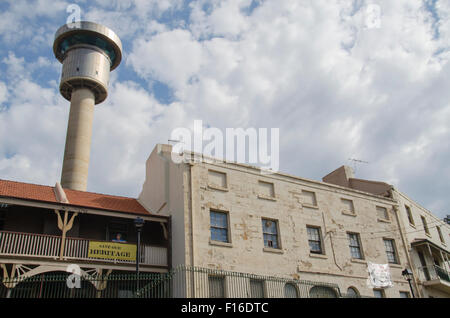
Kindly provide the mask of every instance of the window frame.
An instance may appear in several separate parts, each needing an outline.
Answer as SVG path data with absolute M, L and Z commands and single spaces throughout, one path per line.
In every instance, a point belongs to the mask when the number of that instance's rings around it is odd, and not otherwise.
M 436 228 L 440 241 L 443 245 L 446 245 L 441 229 L 441 227 L 440 226 L 436 226 Z
M 300 298 L 300 295 L 299 290 L 297 284 L 294 282 L 286 282 L 283 288 L 283 289 L 284 298 Z M 291 286 L 295 291 L 295 297 L 285 297 L 288 296 L 285 289 L 289 286 Z
M 307 207 L 314 208 L 318 208 L 318 205 L 316 192 L 307 190 L 302 190 L 301 192 L 302 202 L 302 206 Z M 304 202 L 304 193 L 309 193 L 313 194 L 313 203 L 308 203 Z
M 389 213 L 389 212 L 388 208 L 381 206 L 376 206 L 377 216 L 378 221 L 390 222 Z M 379 209 L 383 209 L 385 212 L 383 217 L 380 217 L 379 213 Z
M 264 248 L 279 250 L 281 250 L 281 244 L 280 233 L 279 224 L 278 220 L 269 218 L 262 217 L 261 220 L 263 239 Z M 275 223 L 275 227 L 276 233 L 274 234 L 269 232 L 265 232 L 265 226 L 266 228 L 264 221 L 273 222 Z M 266 245 L 266 236 L 275 236 L 276 238 L 276 243 L 277 247 L 271 246 Z M 269 240 L 272 241 L 273 243 L 273 240 Z
M 208 180 L 207 178 L 207 183 L 208 187 L 212 189 L 224 191 L 228 191 L 228 176 L 227 172 L 217 170 L 213 169 L 208 169 L 207 174 Z M 210 173 L 215 174 L 219 174 L 224 176 L 224 181 L 225 185 L 224 186 L 211 182 L 210 175 Z
M 345 198 L 341 198 L 341 206 L 347 207 L 347 204 L 345 204 L 345 201 L 350 202 L 351 204 L 352 209 L 350 210 L 343 208 L 341 212 L 344 214 L 348 215 L 352 215 L 352 216 L 356 215 L 355 207 L 354 205 L 354 201 L 350 199 Z
M 350 252 L 350 255 L 352 259 L 364 260 L 365 258 L 361 240 L 360 234 L 355 232 L 347 232 L 347 235 Z M 350 245 L 352 244 L 351 236 L 353 235 L 356 236 L 356 240 L 358 244 L 357 246 Z M 353 253 L 352 252 L 352 248 L 358 248 L 359 256 L 360 257 L 354 257 Z
M 273 182 L 266 181 L 262 180 L 258 180 L 258 192 L 257 197 L 263 199 L 276 200 L 275 183 Z M 271 187 L 272 194 L 266 195 L 268 194 L 262 194 L 260 190 L 262 185 L 260 184 L 268 185 L 272 186 Z
M 308 225 L 306 226 L 307 230 L 307 236 L 308 240 L 309 252 L 310 254 L 319 255 L 325 255 L 325 251 L 323 242 L 323 238 L 321 228 L 320 226 Z M 318 240 L 312 240 L 310 236 L 310 229 L 313 230 L 317 230 L 318 238 Z M 314 251 L 311 247 L 311 242 L 317 243 L 318 241 L 320 248 L 320 252 Z
M 395 240 L 390 238 L 383 238 L 383 241 L 387 258 L 389 264 L 395 264 L 399 265 L 400 264 L 398 252 L 396 245 Z M 386 242 L 391 242 L 393 251 L 388 251 L 387 247 Z M 390 254 L 394 256 L 394 262 L 391 261 L 389 256 Z
M 422 224 L 426 235 L 431 236 L 429 229 L 427 220 L 426 220 L 425 216 L 421 215 L 420 217 L 421 217 Z
M 308 292 L 309 298 L 338 298 L 338 294 L 334 287 L 330 287 L 332 286 L 313 285 L 309 290 Z M 317 291 L 320 289 L 321 293 Z M 324 297 L 326 296 L 333 296 L 331 297 Z
M 231 244 L 230 222 L 229 212 L 215 209 L 210 209 L 210 220 L 209 224 L 210 230 L 210 242 L 216 243 L 220 243 Z M 212 220 L 212 215 L 213 213 L 226 215 L 225 216 L 226 220 L 226 227 L 222 227 L 215 225 L 213 227 Z M 213 228 L 216 229 L 221 230 L 225 230 L 226 232 L 226 241 L 219 240 L 213 239 Z
M 407 205 L 405 203 L 405 208 L 407 215 L 409 223 L 409 224 L 415 228 L 415 222 L 413 217 L 411 208 Z
M 411 296 L 410 292 L 406 291 L 399 291 L 399 294 L 400 298 L 411 298 Z M 402 297 L 402 294 L 406 295 L 408 297 Z
M 361 296 L 359 291 L 356 287 L 352 286 L 350 286 L 347 288 L 347 292 L 346 294 L 348 298 L 349 296 L 349 290 L 352 290 L 355 294 L 352 298 L 360 298 Z
M 373 289 L 374 297 L 377 298 L 386 298 L 386 294 L 384 289 L 376 288 Z M 381 297 L 377 297 L 375 294 L 376 290 L 378 292 L 380 292 Z

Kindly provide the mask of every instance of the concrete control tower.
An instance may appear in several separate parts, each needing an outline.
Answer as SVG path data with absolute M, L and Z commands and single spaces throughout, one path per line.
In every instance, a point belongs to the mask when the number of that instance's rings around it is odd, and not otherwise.
M 107 98 L 110 71 L 114 70 L 120 63 L 122 56 L 122 45 L 120 39 L 113 31 L 106 27 L 95 23 L 82 21 L 64 25 L 58 29 L 55 35 L 53 50 L 56 57 L 63 65 L 60 86 L 60 92 L 62 96 L 71 102 L 65 148 L 61 180 L 62 187 L 77 190 L 86 191 L 87 185 L 94 105 L 102 102 Z

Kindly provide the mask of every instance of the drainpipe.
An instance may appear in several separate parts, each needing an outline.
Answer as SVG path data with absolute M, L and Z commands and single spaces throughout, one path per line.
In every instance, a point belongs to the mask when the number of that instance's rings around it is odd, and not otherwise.
M 325 219 L 324 214 L 324 212 L 322 212 L 323 226 L 324 224 L 324 230 L 327 236 L 329 233 L 331 248 L 332 248 L 332 252 L 335 265 L 342 271 L 342 269 L 338 264 L 335 253 L 334 248 L 332 237 L 333 231 L 327 232 Z
M 195 299 L 195 288 L 194 284 L 195 284 L 193 267 L 195 266 L 194 257 L 194 215 L 193 211 L 194 207 L 194 197 L 193 192 L 194 188 L 193 173 L 193 168 L 194 164 L 190 162 L 187 164 L 189 165 L 190 183 L 190 221 L 191 227 L 190 231 L 191 231 L 190 236 L 191 250 L 191 276 L 192 274 L 191 281 L 192 295 Z
M 418 295 L 421 299 L 422 298 L 424 297 L 422 292 L 419 286 L 417 275 L 411 259 L 410 254 L 408 250 L 408 245 L 407 240 L 403 231 L 403 224 L 399 216 L 399 207 L 398 205 L 394 205 L 393 207 L 396 218 L 397 223 L 401 237 L 407 260 L 409 268 L 410 268 L 413 275 L 414 284 Z M 395 193 L 395 189 L 392 189 L 392 192 L 394 199 L 397 203 L 399 202 Z

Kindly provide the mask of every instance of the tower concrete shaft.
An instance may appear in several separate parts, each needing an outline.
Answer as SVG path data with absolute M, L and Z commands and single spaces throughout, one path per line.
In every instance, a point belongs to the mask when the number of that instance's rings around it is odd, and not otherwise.
M 68 126 L 67 131 L 64 157 L 61 180 L 62 187 L 82 191 L 86 191 L 87 187 L 88 171 L 89 167 L 93 117 L 94 113 L 95 98 L 94 93 L 90 90 L 83 87 L 72 92 Z
M 60 92 L 63 97 L 71 101 L 61 180 L 62 187 L 86 192 L 87 186 L 92 132 L 94 105 L 101 103 L 106 99 L 108 93 L 109 73 L 119 65 L 122 57 L 122 45 L 120 40 L 114 32 L 104 26 L 90 22 L 82 21 L 64 25 L 56 32 L 53 50 L 56 57 L 63 65 L 60 86 Z

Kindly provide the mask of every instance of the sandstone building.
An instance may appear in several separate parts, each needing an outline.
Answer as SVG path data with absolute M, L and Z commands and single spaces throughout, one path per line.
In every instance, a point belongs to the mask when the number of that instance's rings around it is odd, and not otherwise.
M 350 168 L 342 167 L 323 178 L 324 183 L 281 173 L 263 175 L 258 168 L 246 165 L 219 161 L 209 158 L 201 158 L 192 153 L 180 154 L 185 162 L 178 164 L 173 162 L 171 145 L 157 145 L 148 159 L 146 180 L 138 200 L 143 206 L 157 215 L 172 217 L 172 265 L 185 264 L 206 268 L 323 282 L 336 284 L 343 293 L 374 297 L 410 297 L 410 287 L 402 275 L 404 268 L 411 268 L 414 274 L 413 285 L 417 297 L 446 297 L 450 296 L 449 264 L 448 259 L 449 227 L 426 210 L 386 183 L 355 179 Z M 368 272 L 368 262 L 379 264 L 389 264 L 393 287 L 382 289 L 373 289 L 367 284 Z M 233 283 L 225 277 L 212 277 L 207 286 L 218 288 L 223 296 L 240 297 L 227 293 Z M 282 295 L 282 291 L 267 286 L 263 280 L 252 285 L 268 298 Z M 201 292 L 193 288 L 186 290 L 186 296 L 200 296 Z

